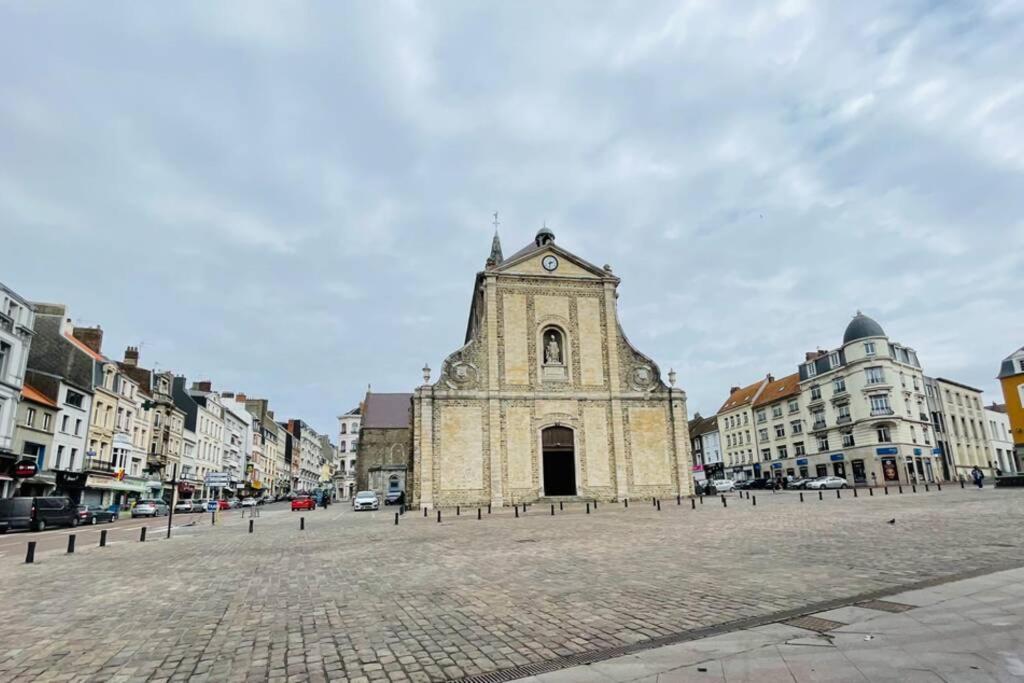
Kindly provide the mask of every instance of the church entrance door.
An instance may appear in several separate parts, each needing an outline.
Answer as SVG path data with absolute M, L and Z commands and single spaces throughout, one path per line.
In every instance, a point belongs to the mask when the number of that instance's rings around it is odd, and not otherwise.
M 575 474 L 575 459 L 573 431 L 567 427 L 553 426 L 542 430 L 542 447 L 544 490 L 544 496 L 573 496 L 577 494 Z

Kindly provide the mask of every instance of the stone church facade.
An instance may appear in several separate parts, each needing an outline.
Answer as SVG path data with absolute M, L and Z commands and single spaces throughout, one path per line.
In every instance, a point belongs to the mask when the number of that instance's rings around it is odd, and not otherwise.
M 496 233 L 484 272 L 477 273 L 464 345 L 445 360 L 437 382 L 429 383 L 429 369 L 412 399 L 412 480 L 409 491 L 413 504 L 427 507 L 490 504 L 498 506 L 549 499 L 575 498 L 607 501 L 693 493 L 685 392 L 663 384 L 658 365 L 631 345 L 619 325 L 616 305 L 619 280 L 608 266 L 596 267 L 556 244 L 554 234 L 544 227 L 533 242 L 506 260 Z

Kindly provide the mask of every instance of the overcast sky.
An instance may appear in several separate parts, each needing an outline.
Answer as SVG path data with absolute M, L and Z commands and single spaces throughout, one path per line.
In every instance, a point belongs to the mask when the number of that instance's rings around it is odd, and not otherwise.
M 280 418 L 299 417 L 334 435 L 337 415 L 356 405 L 366 390 L 409 391 L 463 341 L 472 284 L 490 249 L 492 211 L 499 211 L 506 255 L 527 244 L 545 220 L 565 248 L 620 275 L 619 316 L 632 342 L 667 370 L 675 367 L 692 411 L 715 412 L 731 386 L 793 371 L 807 349 L 835 347 L 857 308 L 876 318 L 893 339 L 916 348 L 927 372 L 977 386 L 996 399 L 998 362 L 1024 342 L 1021 308 L 1024 250 L 1024 9 L 1022 1 L 922 2 L 606 2 L 552 2 L 392 2 L 0 3 L 0 279 L 30 300 L 65 302 L 80 324 L 103 325 L 105 354 L 119 359 L 126 344 L 142 345 L 142 363 L 213 381 L 215 388 L 269 397 Z

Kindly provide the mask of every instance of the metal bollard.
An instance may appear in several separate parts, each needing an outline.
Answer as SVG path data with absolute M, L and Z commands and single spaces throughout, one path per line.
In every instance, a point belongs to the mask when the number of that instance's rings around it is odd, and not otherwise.
M 936 482 L 937 490 L 941 492 L 942 489 L 941 484 L 940 482 Z
M 34 558 L 36 546 L 36 541 L 28 541 L 25 563 L 34 563 Z
M 216 513 L 215 511 L 211 511 L 211 525 L 215 525 L 216 523 Z
M 721 497 L 721 501 L 723 505 L 723 508 L 727 508 L 727 501 L 725 496 L 723 494 Z
M 559 509 L 560 511 L 564 510 L 563 503 L 562 501 L 559 501 Z
M 692 498 L 691 499 L 691 510 L 695 510 L 696 506 L 696 500 Z
M 75 552 L 76 538 L 75 534 L 71 534 L 68 536 L 67 551 L 68 554 L 72 554 Z
M 590 504 L 588 501 L 586 504 L 586 514 L 590 515 Z
M 823 500 L 823 492 L 819 489 L 818 493 L 819 495 L 819 501 Z
M 652 507 L 656 506 L 657 504 L 657 499 L 654 497 L 652 497 Z
M 514 505 L 515 517 L 515 518 L 519 518 L 519 509 L 518 505 Z
M 681 505 L 681 495 L 678 495 L 677 493 L 677 505 Z
M 253 533 L 254 527 L 254 520 L 250 519 L 248 529 L 248 533 Z
M 461 506 L 457 505 L 456 510 L 456 516 L 460 516 L 460 507 Z
M 304 520 L 304 516 L 302 517 L 300 517 L 300 530 L 304 530 L 305 526 Z
M 659 499 L 658 501 L 657 499 L 656 504 L 657 511 L 661 511 L 661 504 Z
M 596 499 L 593 503 L 595 512 L 598 508 L 598 502 Z
M 756 496 L 755 494 L 752 498 L 752 506 L 756 506 Z
M 903 493 L 902 484 L 898 485 L 898 490 L 899 494 L 901 494 Z
M 555 514 L 554 504 L 551 504 L 550 507 L 550 512 L 551 516 L 554 516 Z
M 442 517 L 440 509 L 437 509 L 437 523 L 441 523 L 441 517 Z
M 428 510 L 426 506 L 424 506 L 423 509 L 423 515 L 425 519 L 428 515 Z
M 525 503 L 523 503 L 522 509 L 522 513 L 525 515 L 527 511 L 527 504 Z
M 916 493 L 916 484 L 912 484 L 912 493 Z
M 884 495 L 889 495 L 888 488 L 889 487 L 885 486 L 883 487 L 884 491 Z
M 491 503 L 488 503 L 488 507 L 487 507 L 489 516 L 491 513 Z
M 628 502 L 628 498 L 624 499 L 624 506 L 627 510 L 629 506 Z
M 869 497 L 873 497 L 873 488 L 869 488 Z
M 856 486 L 855 488 L 854 486 L 853 491 L 854 498 L 857 498 L 858 496 L 858 492 Z
M 478 517 L 477 515 L 478 521 L 481 520 L 482 520 L 482 509 L 478 507 Z
M 140 530 L 140 536 L 139 541 L 141 542 L 145 542 L 146 538 L 146 533 L 147 527 L 143 526 Z
M 101 530 L 100 538 L 99 543 L 99 547 L 105 547 L 107 538 L 107 530 L 103 529 L 105 530 Z
M 925 486 L 925 492 L 929 492 L 930 491 L 929 486 L 930 485 L 926 483 Z
M 394 516 L 394 525 L 399 525 L 399 513 L 396 512 Z
M 804 501 L 804 496 L 803 492 L 800 492 L 799 495 L 799 499 L 802 504 Z
M 744 493 L 746 493 L 746 498 L 749 499 L 751 495 L 749 491 L 748 491 Z
M 836 498 L 839 499 L 841 498 L 841 494 L 840 489 L 836 489 Z

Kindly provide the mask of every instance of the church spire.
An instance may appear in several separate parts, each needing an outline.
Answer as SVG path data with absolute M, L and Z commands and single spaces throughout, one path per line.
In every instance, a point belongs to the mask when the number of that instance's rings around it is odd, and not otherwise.
M 495 266 L 500 265 L 503 260 L 503 257 L 498 228 L 499 223 L 498 218 L 498 212 L 494 212 L 494 225 L 495 229 L 491 249 L 490 255 L 487 260 L 487 264 L 490 266 Z

